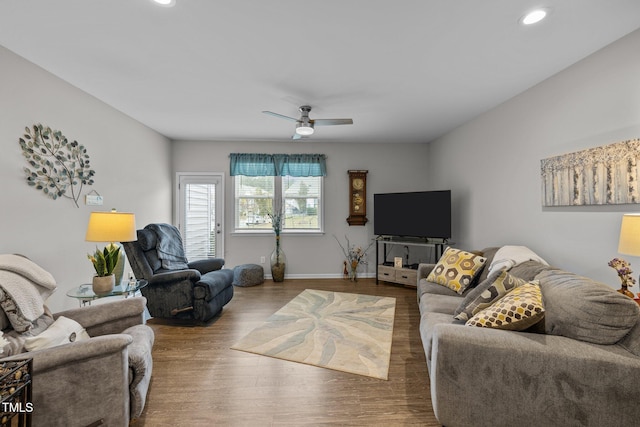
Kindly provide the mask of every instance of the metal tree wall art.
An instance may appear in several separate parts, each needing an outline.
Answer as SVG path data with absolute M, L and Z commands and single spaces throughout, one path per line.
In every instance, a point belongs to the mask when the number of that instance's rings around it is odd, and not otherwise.
M 42 191 L 49 197 L 54 200 L 61 196 L 72 199 L 77 208 L 83 185 L 93 185 L 94 170 L 90 169 L 89 157 L 84 146 L 75 141 L 69 142 L 65 136 L 59 131 L 38 124 L 31 127 L 25 127 L 25 134 L 19 140 L 23 153 L 30 167 L 24 168 L 28 185 Z

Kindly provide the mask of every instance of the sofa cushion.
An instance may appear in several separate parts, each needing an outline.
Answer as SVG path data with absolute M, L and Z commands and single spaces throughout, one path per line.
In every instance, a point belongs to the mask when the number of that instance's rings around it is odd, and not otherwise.
M 424 295 L 420 305 L 421 309 L 429 312 L 444 313 L 451 315 L 459 305 L 461 297 L 459 295 L 451 296 L 436 294 L 428 294 Z
M 537 323 L 543 318 L 545 310 L 543 304 L 540 286 L 536 283 L 529 282 L 517 287 L 498 300 L 490 306 L 480 311 L 474 316 L 466 322 L 466 326 L 474 326 L 519 331 L 525 330 Z
M 492 272 L 487 279 L 469 292 L 457 308 L 454 313 L 456 319 L 466 321 L 470 319 L 480 311 L 490 306 L 512 290 L 528 282 L 512 275 L 504 269 L 503 270 Z
M 34 351 L 53 347 L 77 341 L 86 340 L 90 338 L 85 329 L 76 321 L 63 316 L 60 316 L 43 332 L 36 336 L 25 338 L 24 348 L 28 351 Z
M 449 314 L 445 313 L 428 312 L 424 312 L 421 317 L 419 329 L 420 331 L 420 335 L 428 365 L 429 366 L 431 361 L 432 353 L 431 349 L 432 347 L 433 332 L 435 327 L 440 324 L 458 324 L 461 328 L 465 324 L 456 320 Z
M 451 296 L 460 296 L 457 292 L 441 285 L 431 282 L 430 282 L 425 279 L 421 279 L 418 283 L 417 292 L 419 300 L 425 294 L 433 294 Z
M 640 314 L 640 309 L 637 303 L 606 285 L 576 274 L 560 270 L 548 270 L 542 272 L 537 276 L 542 290 L 543 299 L 546 311 L 545 328 L 547 334 L 559 335 L 588 342 L 599 344 L 615 344 L 628 334 L 638 321 Z
M 495 254 L 499 249 L 499 247 L 490 247 L 482 249 L 481 254 L 486 260 L 484 265 L 482 269 L 477 278 L 477 282 L 478 284 L 487 279 L 489 272 L 489 266 L 493 260 Z
M 445 286 L 461 294 L 470 286 L 474 278 L 480 271 L 486 262 L 486 258 L 463 250 L 448 247 L 434 268 L 425 280 Z
M 640 319 L 638 319 L 635 326 L 631 330 L 618 344 L 622 347 L 629 351 L 637 356 L 640 356 Z
M 508 270 L 509 274 L 516 277 L 529 281 L 535 280 L 538 274 L 543 271 L 551 269 L 549 265 L 538 262 L 539 261 L 530 260 L 519 264 L 515 266 Z

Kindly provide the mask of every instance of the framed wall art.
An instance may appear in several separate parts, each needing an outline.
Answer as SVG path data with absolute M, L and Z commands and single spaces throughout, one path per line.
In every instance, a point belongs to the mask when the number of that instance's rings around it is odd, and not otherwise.
M 640 139 L 633 139 L 541 160 L 542 206 L 571 206 L 594 205 L 634 204 L 640 203 L 640 196 L 638 188 L 640 148 Z

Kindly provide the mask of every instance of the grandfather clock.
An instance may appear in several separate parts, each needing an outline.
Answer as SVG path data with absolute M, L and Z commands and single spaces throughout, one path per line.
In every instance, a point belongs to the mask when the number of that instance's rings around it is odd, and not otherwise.
M 368 220 L 366 217 L 366 178 L 368 171 L 366 170 L 348 170 L 349 180 L 349 217 L 346 219 L 350 226 L 355 225 L 365 225 Z

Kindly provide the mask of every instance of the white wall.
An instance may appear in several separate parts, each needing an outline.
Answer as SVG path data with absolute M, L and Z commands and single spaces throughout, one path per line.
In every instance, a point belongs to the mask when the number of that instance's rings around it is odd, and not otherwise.
M 470 248 L 509 244 L 529 246 L 552 264 L 618 287 L 619 283 L 615 271 L 606 264 L 616 255 L 619 229 L 622 213 L 640 210 L 638 205 L 542 208 L 541 203 L 540 159 L 640 137 L 640 31 L 636 31 L 496 108 L 431 143 L 429 150 L 429 179 L 433 185 L 453 189 L 453 239 L 459 247 Z M 625 256 L 636 274 L 640 273 L 640 258 Z
M 173 143 L 173 163 L 174 177 L 176 172 L 223 172 L 225 176 L 225 260 L 228 267 L 246 263 L 260 263 L 260 256 L 268 257 L 275 247 L 274 235 L 248 236 L 233 235 L 234 215 L 233 179 L 229 175 L 229 153 L 236 152 L 276 153 L 321 153 L 327 155 L 327 173 L 324 190 L 325 204 L 325 234 L 320 236 L 289 235 L 283 234 L 281 240 L 287 259 L 287 277 L 338 277 L 341 273 L 343 255 L 333 236 L 337 236 L 343 243 L 346 234 L 353 244 L 366 245 L 373 237 L 373 193 L 430 190 L 427 180 L 427 144 L 360 144 L 318 143 L 311 139 L 298 142 L 250 142 L 238 143 L 179 141 Z M 369 222 L 364 226 L 349 226 L 346 221 L 348 214 L 348 173 L 349 169 L 363 169 L 369 171 L 367 179 L 367 215 Z M 371 247 L 370 262 L 363 274 L 374 275 L 375 247 Z M 268 264 L 265 264 L 266 272 L 269 273 Z
M 65 296 L 68 290 L 83 283 L 90 283 L 93 269 L 86 255 L 95 249 L 95 243 L 84 242 L 84 237 L 89 213 L 93 210 L 109 210 L 113 207 L 121 211 L 135 212 L 138 225 L 156 221 L 171 222 L 171 191 L 170 142 L 162 136 L 2 47 L 0 48 L 0 145 L 2 152 L 0 159 L 0 179 L 2 191 L 0 214 L 0 253 L 23 253 L 54 275 L 59 287 L 46 303 L 54 312 L 65 308 L 78 307 L 77 301 Z M 68 199 L 51 200 L 41 192 L 27 186 L 23 170 L 26 165 L 18 140 L 23 135 L 25 126 L 41 123 L 60 131 L 71 140 L 76 140 L 86 147 L 95 174 L 95 185 L 84 188 L 83 195 L 94 189 L 103 196 L 105 202 L 103 206 L 93 207 L 81 204 L 79 209 Z

